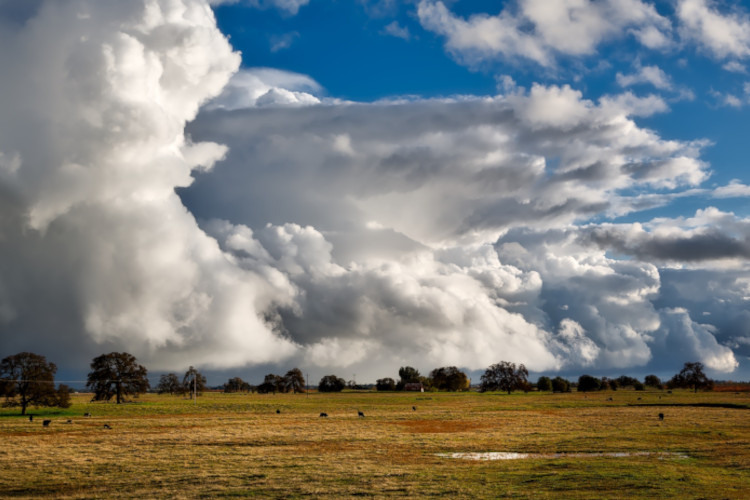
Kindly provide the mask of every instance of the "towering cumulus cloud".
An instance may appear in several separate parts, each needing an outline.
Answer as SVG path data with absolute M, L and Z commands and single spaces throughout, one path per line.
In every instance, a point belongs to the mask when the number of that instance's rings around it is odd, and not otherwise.
M 517 86 L 506 77 L 501 96 L 446 99 L 416 99 L 358 104 L 329 98 L 312 77 L 268 68 L 239 68 L 239 58 L 218 29 L 208 0 L 39 0 L 12 7 L 0 0 L 0 287 L 0 353 L 28 350 L 47 355 L 62 367 L 82 370 L 94 354 L 126 349 L 153 370 L 182 369 L 189 365 L 220 369 L 274 365 L 280 372 L 294 365 L 321 371 L 355 370 L 363 381 L 388 376 L 407 363 L 425 371 L 448 364 L 479 371 L 502 359 L 526 364 L 532 371 L 579 370 L 673 369 L 697 359 L 718 372 L 732 372 L 738 364 L 736 354 L 750 354 L 747 310 L 750 276 L 747 267 L 750 222 L 708 206 L 691 217 L 629 224 L 600 222 L 665 204 L 700 187 L 711 173 L 700 155 L 705 141 L 672 141 L 638 125 L 633 118 L 667 110 L 658 96 L 638 97 L 629 92 L 590 100 L 568 85 Z M 561 46 L 554 28 L 537 21 L 547 54 L 553 45 L 580 54 L 634 26 L 661 25 L 652 8 L 636 19 L 589 34 L 580 46 Z M 419 15 L 442 15 L 443 3 L 423 0 Z M 254 2 L 258 6 L 305 6 L 305 2 Z M 710 283 L 711 294 L 696 292 L 694 283 Z
M 240 62 L 216 26 L 212 11 L 205 0 L 92 0 L 30 2 L 28 9 L 4 10 L 0 32 L 2 66 L 0 104 L 0 344 L 2 352 L 24 349 L 43 351 L 66 365 L 65 356 L 84 359 L 104 349 L 124 348 L 159 367 L 182 366 L 190 360 L 206 365 L 231 366 L 277 359 L 293 353 L 294 347 L 271 330 L 260 314 L 273 303 L 289 300 L 289 284 L 240 269 L 202 232 L 173 189 L 190 184 L 192 169 L 209 169 L 227 150 L 216 143 L 194 143 L 184 135 L 184 124 L 195 116 L 202 102 L 218 94 Z

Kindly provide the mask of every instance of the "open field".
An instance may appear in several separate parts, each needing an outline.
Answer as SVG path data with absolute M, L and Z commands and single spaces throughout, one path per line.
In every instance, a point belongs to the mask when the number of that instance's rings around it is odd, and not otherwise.
M 205 394 L 196 404 L 180 397 L 146 395 L 129 404 L 89 403 L 89 395 L 75 395 L 71 409 L 29 409 L 35 416 L 34 423 L 19 415 L 19 409 L 0 410 L 0 495 L 4 498 L 215 498 L 252 496 L 270 498 L 371 496 L 375 497 L 540 498 L 750 498 L 750 393 L 631 392 L 622 390 L 588 394 L 360 393 L 285 395 Z M 452 457 L 450 453 L 501 452 L 540 454 L 516 460 L 476 460 Z M 42 428 L 42 418 L 53 420 L 49 428 Z

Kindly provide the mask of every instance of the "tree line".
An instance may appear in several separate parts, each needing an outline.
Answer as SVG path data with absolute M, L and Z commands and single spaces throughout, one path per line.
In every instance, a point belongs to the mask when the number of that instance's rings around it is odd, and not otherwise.
M 655 375 L 646 376 L 643 382 L 625 375 L 615 378 L 598 378 L 587 374 L 581 375 L 575 384 L 559 376 L 553 378 L 541 376 L 535 385 L 528 381 L 528 371 L 524 365 L 503 361 L 489 366 L 480 378 L 479 392 L 500 391 L 510 393 L 518 390 L 527 392 L 531 390 L 559 392 L 569 392 L 573 389 L 583 392 L 631 387 L 636 390 L 644 390 L 646 386 L 657 388 L 688 388 L 695 391 L 713 389 L 714 382 L 706 376 L 701 362 L 687 362 L 680 372 L 664 383 Z M 43 356 L 28 352 L 22 352 L 0 360 L 0 395 L 5 397 L 5 406 L 20 407 L 23 416 L 29 406 L 69 407 L 71 389 L 62 383 L 55 387 L 54 378 L 57 367 Z M 119 405 L 128 396 L 137 396 L 151 390 L 146 368 L 138 363 L 134 356 L 125 352 L 111 352 L 92 359 L 85 386 L 93 393 L 93 401 L 109 401 L 114 398 Z M 425 377 L 415 368 L 406 366 L 399 369 L 399 381 L 389 377 L 376 380 L 375 388 L 379 391 L 419 390 L 461 391 L 470 389 L 470 378 L 455 366 L 435 368 Z M 268 374 L 259 386 L 253 386 L 238 377 L 230 378 L 223 386 L 224 392 L 293 393 L 304 392 L 306 383 L 302 371 L 294 367 L 284 375 Z M 189 394 L 200 395 L 206 388 L 206 377 L 191 365 L 181 379 L 174 373 L 162 374 L 155 389 L 158 394 Z M 346 387 L 357 388 L 353 381 L 348 382 L 335 375 L 324 375 L 317 384 L 318 392 L 340 392 Z

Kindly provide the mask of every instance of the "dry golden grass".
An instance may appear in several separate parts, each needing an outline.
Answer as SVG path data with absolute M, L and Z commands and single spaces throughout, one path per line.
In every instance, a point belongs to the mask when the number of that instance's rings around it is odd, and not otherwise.
M 210 498 L 254 496 L 264 498 L 333 498 L 350 496 L 488 498 L 750 498 L 750 394 L 633 392 L 622 391 L 591 394 L 475 394 L 356 393 L 297 395 L 240 395 L 206 394 L 197 403 L 177 397 L 147 395 L 127 405 L 88 403 L 88 396 L 78 394 L 69 410 L 36 410 L 34 423 L 6 409 L 0 413 L 0 496 L 19 498 Z M 441 453 L 492 451 L 530 453 L 577 453 L 648 452 L 654 455 L 624 456 L 568 456 L 506 461 L 475 461 L 442 457 Z M 42 428 L 41 418 L 53 419 L 50 428 Z M 329 418 L 319 418 L 320 411 L 328 412 Z M 663 422 L 656 418 L 659 412 L 666 414 Z

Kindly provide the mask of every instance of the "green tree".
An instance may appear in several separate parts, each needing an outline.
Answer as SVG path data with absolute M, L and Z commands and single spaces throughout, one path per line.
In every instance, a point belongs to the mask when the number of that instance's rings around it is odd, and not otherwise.
M 669 388 L 688 388 L 693 389 L 696 394 L 699 389 L 707 389 L 709 390 L 713 388 L 713 381 L 707 377 L 703 370 L 704 366 L 699 362 L 688 362 L 684 364 L 683 369 L 670 380 L 668 384 Z
M 176 374 L 172 373 L 167 374 L 162 374 L 156 388 L 157 394 L 177 394 L 182 393 L 182 385 L 179 380 Z
M 409 366 L 399 368 L 399 375 L 400 379 L 397 385 L 397 390 L 402 390 L 406 384 L 411 383 L 421 383 L 420 377 L 421 378 L 420 372 L 416 369 L 410 366 Z
M 346 385 L 346 381 L 342 378 L 340 378 L 334 375 L 327 375 L 322 377 L 318 385 L 318 392 L 339 392 L 343 390 Z
M 225 393 L 245 392 L 249 392 L 252 390 L 252 386 L 239 377 L 234 377 L 229 379 L 227 383 L 224 384 L 223 388 Z
M 570 392 L 570 382 L 567 380 L 559 376 L 557 376 L 551 381 L 552 385 L 552 392 Z
M 86 386 L 94 392 L 94 400 L 104 400 L 108 401 L 114 396 L 118 405 L 121 403 L 126 395 L 138 395 L 146 392 L 150 386 L 147 376 L 147 369 L 139 364 L 134 356 L 125 352 L 113 352 L 108 354 L 103 354 L 93 359 L 91 365 L 91 371 L 88 375 Z
M 264 379 L 263 383 L 258 386 L 257 389 L 258 393 L 262 394 L 266 394 L 271 393 L 276 394 L 276 391 L 283 392 L 283 377 L 273 374 L 267 374 Z
M 522 363 L 517 368 L 514 362 L 501 361 L 500 363 L 494 364 L 487 368 L 485 372 L 481 377 L 480 390 L 482 392 L 497 390 L 507 391 L 508 395 L 515 389 L 528 390 L 528 371 Z
M 453 391 L 461 391 L 467 389 L 469 385 L 469 380 L 466 374 L 462 372 L 455 366 L 436 368 L 430 373 L 431 386 L 438 390 Z
M 202 392 L 206 389 L 207 383 L 207 378 L 191 365 L 183 377 L 182 386 L 182 393 L 187 394 L 191 394 L 202 395 Z
M 651 374 L 652 375 L 647 375 L 644 379 L 644 383 L 646 386 L 653 387 L 658 389 L 662 389 L 664 387 L 663 386 L 662 382 L 658 376 Z
M 376 380 L 376 391 L 392 391 L 396 390 L 396 383 L 394 379 L 388 377 L 386 378 Z
M 537 382 L 537 390 L 547 392 L 552 391 L 552 380 L 548 377 L 544 376 L 540 376 Z
M 639 382 L 637 379 L 626 375 L 622 375 L 616 379 L 618 385 L 623 388 L 628 387 L 635 387 Z
M 582 392 L 586 392 L 600 390 L 601 386 L 600 380 L 588 374 L 585 374 L 580 376 L 578 380 L 577 391 Z
M 69 388 L 61 384 L 56 391 L 54 384 L 54 376 L 57 369 L 55 364 L 48 362 L 44 356 L 28 352 L 22 352 L 3 359 L 0 363 L 0 394 L 6 397 L 5 406 L 21 406 L 21 415 L 25 415 L 28 406 L 60 407 L 65 408 L 70 406 Z
M 294 368 L 288 371 L 284 377 L 284 385 L 287 393 L 290 389 L 294 393 L 300 392 L 304 392 L 305 384 L 305 380 L 303 374 L 299 368 Z

